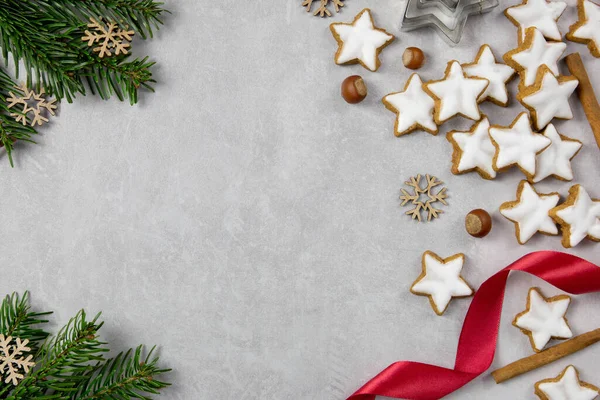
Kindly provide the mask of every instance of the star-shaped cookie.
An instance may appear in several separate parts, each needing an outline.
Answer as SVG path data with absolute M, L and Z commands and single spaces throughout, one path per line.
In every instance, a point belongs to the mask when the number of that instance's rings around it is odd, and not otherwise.
M 473 295 L 474 291 L 462 277 L 461 274 L 465 258 L 464 254 L 460 253 L 447 258 L 443 259 L 431 251 L 426 251 L 422 257 L 422 273 L 413 284 L 410 289 L 412 293 L 417 295 L 428 296 L 432 307 L 437 315 L 443 315 L 453 297 L 468 297 Z
M 387 109 L 397 114 L 394 131 L 396 136 L 407 134 L 417 129 L 421 129 L 434 135 L 438 134 L 438 127 L 434 121 L 433 114 L 435 103 L 432 97 L 423 90 L 423 84 L 419 75 L 415 73 L 411 75 L 406 84 L 403 92 L 392 93 L 385 96 L 382 100 Z
M 558 79 L 546 65 L 540 67 L 535 83 L 527 88 L 523 88 L 517 93 L 517 98 L 530 112 L 535 128 L 540 130 L 550 123 L 553 118 L 566 119 L 573 119 L 573 114 L 569 102 L 570 97 L 577 87 L 579 83 L 575 77 L 571 76 L 559 76 Z
M 551 339 L 567 339 L 572 337 L 573 335 L 565 316 L 571 301 L 570 297 L 566 295 L 561 295 L 546 299 L 538 288 L 531 288 L 528 295 L 526 310 L 516 316 L 512 324 L 520 329 L 523 333 L 529 336 L 533 350 L 540 353 Z
M 574 247 L 587 237 L 589 239 L 593 241 L 600 242 L 600 199 L 592 199 L 585 189 L 580 185 L 573 185 L 569 191 L 569 195 L 564 203 L 550 211 L 550 216 L 561 226 L 563 234 L 562 244 L 566 248 Z
M 481 120 L 473 125 L 470 131 L 452 131 L 447 133 L 447 140 L 453 145 L 452 172 L 457 175 L 473 171 L 477 171 L 482 178 L 487 179 L 494 179 L 496 176 L 496 172 L 493 168 L 493 160 L 496 150 L 488 134 L 490 126 L 488 118 L 485 115 Z
M 590 384 L 580 380 L 578 371 L 574 366 L 570 365 L 557 377 L 552 379 L 547 379 L 540 381 L 535 384 L 535 394 L 542 400 L 594 400 L 600 393 L 600 389 Z
M 552 176 L 560 180 L 569 181 L 573 179 L 573 173 L 571 165 L 571 161 L 578 153 L 582 146 L 582 142 L 559 134 L 553 124 L 549 124 L 544 131 L 544 135 L 551 140 L 552 144 L 545 149 L 537 156 L 536 171 L 532 181 L 535 183 L 539 182 L 548 177 Z
M 473 63 L 463 64 L 463 70 L 468 77 L 478 77 L 487 79 L 490 83 L 484 93 L 480 96 L 479 101 L 483 101 L 488 100 L 500 106 L 506 107 L 508 104 L 508 92 L 505 84 L 514 76 L 515 70 L 510 66 L 496 62 L 496 59 L 489 45 L 484 44 L 480 49 L 478 54 Z
M 570 27 L 570 29 L 567 35 L 567 39 L 576 42 L 587 44 L 590 51 L 595 57 L 600 57 L 600 5 L 588 0 L 578 0 L 577 9 L 578 7 L 578 21 Z
M 517 200 L 503 203 L 500 207 L 500 213 L 515 224 L 516 237 L 520 244 L 524 244 L 538 232 L 549 235 L 558 235 L 558 229 L 556 224 L 548 213 L 558 204 L 560 197 L 558 193 L 541 194 L 537 192 L 529 182 L 524 180 L 520 182 L 517 191 Z
M 559 1 L 535 0 L 525 0 L 519 5 L 507 8 L 504 12 L 506 16 L 514 25 L 518 27 L 520 37 L 523 41 L 525 30 L 531 27 L 538 29 L 546 38 L 557 41 L 561 41 L 562 37 L 558 27 L 557 22 L 567 6 L 567 2 Z
M 394 40 L 394 36 L 381 29 L 375 27 L 370 9 L 366 8 L 357 15 L 352 23 L 334 23 L 330 25 L 330 29 L 334 37 L 338 43 L 338 49 L 335 56 L 335 60 L 336 64 L 340 65 L 360 63 L 362 66 L 371 71 L 375 71 L 379 68 L 381 63 L 379 57 L 382 50 Z
M 489 134 L 496 149 L 493 166 L 496 171 L 503 171 L 515 165 L 531 180 L 536 172 L 536 155 L 540 153 L 552 143 L 550 139 L 532 130 L 528 114 L 523 111 L 515 120 L 510 127 L 504 127 L 492 125 L 489 130 Z
M 448 63 L 445 73 L 445 77 L 440 80 L 428 82 L 424 84 L 425 91 L 431 95 L 435 101 L 435 113 L 434 117 L 437 124 L 441 125 L 449 119 L 457 115 L 461 115 L 469 119 L 477 121 L 481 117 L 478 104 L 478 100 L 487 88 L 489 84 L 489 80 L 482 78 L 470 78 L 466 76 L 459 62 L 453 60 Z
M 566 50 L 566 44 L 562 42 L 547 42 L 541 32 L 534 28 L 528 28 L 526 31 L 525 39 L 521 45 L 505 54 L 503 58 L 506 64 L 512 67 L 520 74 L 521 78 L 520 86 L 529 86 L 535 83 L 538 70 L 542 65 L 546 65 L 555 75 L 559 75 L 558 61 Z

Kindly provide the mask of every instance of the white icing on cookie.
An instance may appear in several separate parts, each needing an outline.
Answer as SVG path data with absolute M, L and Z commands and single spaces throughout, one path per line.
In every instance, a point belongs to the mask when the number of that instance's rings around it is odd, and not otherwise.
M 600 6 L 588 0 L 583 0 L 583 8 L 585 19 L 579 21 L 581 25 L 570 34 L 573 38 L 584 40 L 592 40 L 596 49 L 600 49 Z
M 351 24 L 339 23 L 335 23 L 330 26 L 339 43 L 340 47 L 336 55 L 336 64 L 344 64 L 358 61 L 366 68 L 372 71 L 376 71 L 379 66 L 378 54 L 379 50 L 393 40 L 394 36 L 374 26 L 371 14 L 369 9 L 364 9 L 355 19 Z
M 600 200 L 594 201 L 583 187 L 579 185 L 575 185 L 571 190 L 575 190 L 575 200 L 574 204 L 556 211 L 556 216 L 563 220 L 569 227 L 567 233 L 570 247 L 575 246 L 588 236 L 600 241 Z
M 573 366 L 568 366 L 559 377 L 558 381 L 552 379 L 543 381 L 536 385 L 536 389 L 543 393 L 546 396 L 547 400 L 593 400 L 600 394 L 596 388 L 592 389 L 591 385 L 582 383 L 579 379 L 577 371 Z
M 519 31 L 523 40 L 526 28 L 534 27 L 540 31 L 545 37 L 557 41 L 561 41 L 562 37 L 558 27 L 557 22 L 567 6 L 567 2 L 559 1 L 533 0 L 525 0 L 522 4 L 508 8 L 505 12 L 508 17 L 519 27 Z
M 489 84 L 488 79 L 474 78 L 470 78 L 466 77 L 460 64 L 456 61 L 451 61 L 448 66 L 444 79 L 426 83 L 424 88 L 439 100 L 439 104 L 436 105 L 436 122 L 441 123 L 459 114 L 471 119 L 476 120 L 480 120 L 480 113 L 478 105 L 478 98 L 482 95 Z
M 553 124 L 549 124 L 545 130 L 543 135 L 551 140 L 552 144 L 540 153 L 537 158 L 536 173 L 532 181 L 536 183 L 548 177 L 553 176 L 569 181 L 573 179 L 573 173 L 571 165 L 571 160 L 578 152 L 582 146 L 581 142 L 561 136 L 557 131 Z
M 570 97 L 577 87 L 579 83 L 577 79 L 567 79 L 561 76 L 560 81 L 546 68 L 542 68 L 543 76 L 540 88 L 532 93 L 524 96 L 519 96 L 520 101 L 535 114 L 534 118 L 536 129 L 543 129 L 553 118 L 568 119 L 573 119 L 573 114 L 569 102 Z
M 536 169 L 536 154 L 540 152 L 551 144 L 551 140 L 540 134 L 533 132 L 531 126 L 528 113 L 521 113 L 510 127 L 505 128 L 493 126 L 490 128 L 489 133 L 497 150 L 495 155 L 494 168 L 498 170 L 514 165 L 519 166 L 526 175 L 531 176 L 535 175 Z
M 516 224 L 517 232 L 517 238 L 520 244 L 525 244 L 535 233 L 540 232 L 552 235 L 558 234 L 558 229 L 556 224 L 550 216 L 548 212 L 557 205 L 560 199 L 559 194 L 539 195 L 528 182 L 522 181 L 519 186 L 518 193 L 518 198 L 516 202 L 503 203 L 499 210 L 502 215 Z
M 383 98 L 383 103 L 390 109 L 398 114 L 396 122 L 395 131 L 397 136 L 407 133 L 415 129 L 422 128 L 432 133 L 437 133 L 438 129 L 433 117 L 433 112 L 435 104 L 434 100 L 423 90 L 421 77 L 417 74 L 413 74 L 410 78 L 403 92 L 389 94 Z
M 449 133 L 449 137 L 453 139 L 462 152 L 460 158 L 457 168 L 459 172 L 463 172 L 478 168 L 491 178 L 496 178 L 496 172 L 493 168 L 493 160 L 496 150 L 490 139 L 488 132 L 490 127 L 489 120 L 485 117 L 475 125 L 471 132 L 455 131 Z
M 531 46 L 519 52 L 512 54 L 511 59 L 523 68 L 522 75 L 523 85 L 528 86 L 534 85 L 538 70 L 542 65 L 546 65 L 555 75 L 559 75 L 558 61 L 566 49 L 566 44 L 562 42 L 547 42 L 542 34 L 536 28 L 528 31 L 527 35 L 531 35 Z
M 515 318 L 514 325 L 531 334 L 532 343 L 536 351 L 541 351 L 552 338 L 568 339 L 573 336 L 572 332 L 568 325 L 565 317 L 571 300 L 568 296 L 561 296 L 549 300 L 545 299 L 537 289 L 534 288 L 529 291 L 528 306 L 528 310 L 520 314 Z
M 414 283 L 411 289 L 412 293 L 428 295 L 433 303 L 436 313 L 441 314 L 445 311 L 453 297 L 463 297 L 472 295 L 473 291 L 460 275 L 464 264 L 464 254 L 459 254 L 443 260 L 431 252 L 426 252 L 423 256 L 423 273 L 419 279 Z
M 494 55 L 491 49 L 488 45 L 483 45 L 481 48 L 477 58 L 473 64 L 463 65 L 463 69 L 466 75 L 470 77 L 478 77 L 487 79 L 490 83 L 486 90 L 479 98 L 479 102 L 489 99 L 505 106 L 508 102 L 508 93 L 506 88 L 506 84 L 514 74 L 515 70 L 511 67 L 505 64 L 497 63 Z

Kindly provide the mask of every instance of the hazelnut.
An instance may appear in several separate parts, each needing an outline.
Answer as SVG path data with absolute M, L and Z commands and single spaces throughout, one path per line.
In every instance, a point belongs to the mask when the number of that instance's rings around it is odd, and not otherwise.
M 425 56 L 422 50 L 416 47 L 408 47 L 404 52 L 402 58 L 403 63 L 405 67 L 411 69 L 415 70 L 421 68 L 425 60 Z
M 491 231 L 492 227 L 492 220 L 490 214 L 486 211 L 482 209 L 475 209 L 468 213 L 465 220 L 465 226 L 467 231 L 471 236 L 479 238 L 483 238 Z
M 364 81 L 361 76 L 356 75 L 347 77 L 342 83 L 341 88 L 341 94 L 345 101 L 351 104 L 359 103 L 364 100 L 367 95 L 367 87 Z

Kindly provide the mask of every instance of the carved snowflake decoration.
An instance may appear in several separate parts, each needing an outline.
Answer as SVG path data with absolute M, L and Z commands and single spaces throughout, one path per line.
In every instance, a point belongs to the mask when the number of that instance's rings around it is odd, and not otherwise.
M 21 122 L 24 126 L 27 124 L 28 116 L 33 115 L 31 119 L 31 126 L 41 125 L 49 121 L 47 117 L 44 115 L 46 112 L 53 116 L 55 115 L 55 109 L 57 108 L 56 99 L 54 99 L 47 101 L 45 97 L 45 92 L 43 87 L 38 95 L 33 90 L 29 90 L 24 83 L 19 86 L 14 87 L 24 94 L 19 96 L 12 91 L 9 92 L 9 97 L 5 98 L 8 103 L 7 108 L 15 111 L 10 114 L 17 122 Z M 16 107 L 20 105 L 20 110 Z
M 340 12 L 340 8 L 344 6 L 343 0 L 320 0 L 320 5 L 312 15 L 323 17 L 330 17 L 332 14 L 328 7 L 329 4 L 333 4 L 336 12 Z M 303 0 L 302 6 L 306 8 L 307 12 L 311 12 L 312 4 L 315 0 Z
M 401 206 L 411 204 L 415 207 L 405 213 L 418 221 L 423 223 L 422 214 L 423 211 L 427 216 L 427 221 L 437 218 L 443 211 L 434 207 L 435 203 L 439 202 L 447 206 L 446 197 L 447 199 L 446 186 L 434 193 L 433 189 L 443 183 L 435 177 L 428 174 L 425 176 L 426 182 L 426 187 L 421 187 L 421 174 L 411 178 L 404 183 L 411 188 L 409 192 L 405 189 L 401 189 L 402 194 L 400 198 L 402 201 Z M 427 200 L 423 201 L 421 195 L 425 195 Z
M 30 372 L 28 371 L 36 365 L 32 360 L 33 355 L 29 354 L 25 359 L 23 353 L 31 351 L 31 350 L 27 345 L 29 341 L 27 340 L 22 341 L 18 338 L 15 338 L 15 344 L 11 344 L 13 338 L 9 336 L 5 338 L 3 334 L 0 334 L 0 374 L 2 378 L 6 377 L 5 384 L 10 382 L 14 385 L 16 385 L 24 378 L 24 374 Z
M 81 40 L 87 41 L 89 48 L 98 42 L 98 46 L 93 48 L 93 52 L 98 53 L 99 59 L 105 56 L 109 57 L 113 55 L 113 50 L 115 55 L 124 54 L 128 54 L 128 50 L 134 34 L 134 30 L 129 30 L 129 26 L 125 26 L 122 30 L 116 22 L 109 22 L 106 26 L 102 20 L 98 21 L 91 17 L 88 27 L 94 29 L 94 33 L 87 29 Z

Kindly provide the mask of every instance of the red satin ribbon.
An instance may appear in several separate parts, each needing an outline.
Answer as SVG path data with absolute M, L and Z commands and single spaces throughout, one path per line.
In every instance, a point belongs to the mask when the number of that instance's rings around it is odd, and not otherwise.
M 600 267 L 574 255 L 551 251 L 541 251 L 528 254 L 494 275 L 483 283 L 475 295 L 465 319 L 458 345 L 454 369 L 450 369 L 416 362 L 404 361 L 393 363 L 354 393 L 348 400 L 374 400 L 376 395 L 413 400 L 432 400 L 439 399 L 457 390 L 483 373 L 491 366 L 495 353 L 506 283 L 510 271 L 522 271 L 533 275 L 566 292 L 576 295 L 600 291 Z

